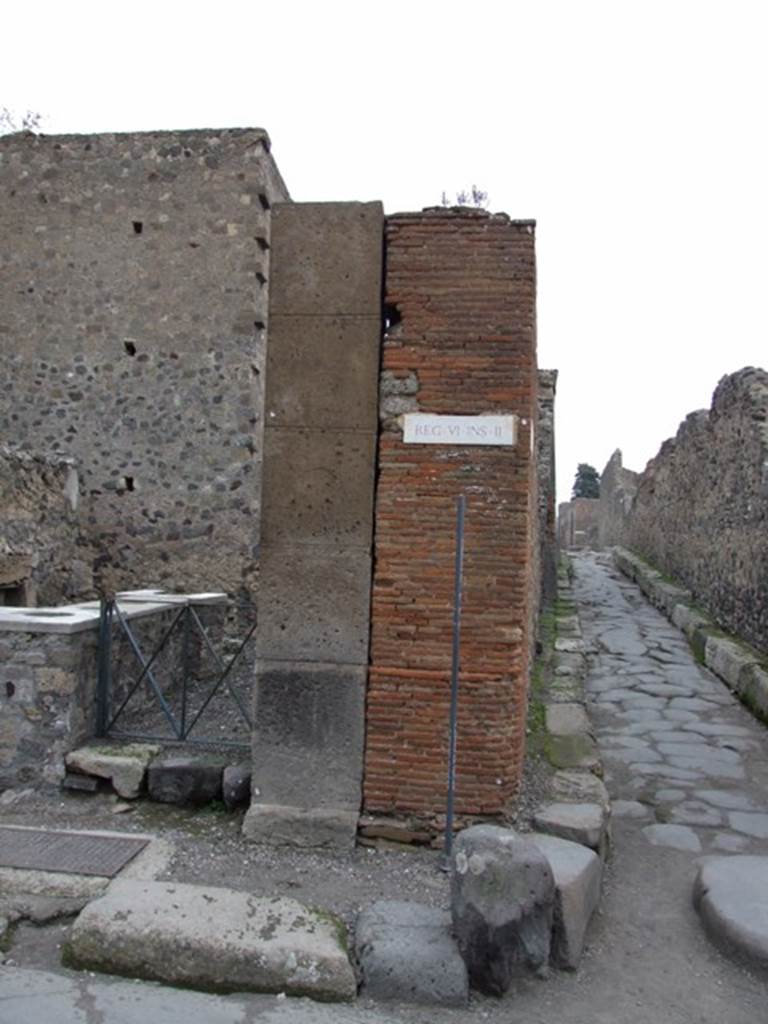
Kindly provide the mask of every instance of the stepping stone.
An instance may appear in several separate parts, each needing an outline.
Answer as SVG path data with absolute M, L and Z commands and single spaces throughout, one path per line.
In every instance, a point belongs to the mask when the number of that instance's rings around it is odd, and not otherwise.
M 451 916 L 448 912 L 421 904 L 401 901 L 377 901 L 359 914 L 355 929 L 355 955 L 362 974 L 361 993 L 370 998 L 433 1005 L 460 1007 L 467 1004 L 469 992 L 467 969 L 451 931 Z
M 701 852 L 701 843 L 695 832 L 687 826 L 671 824 L 655 824 L 643 828 L 642 832 L 653 845 L 666 847 L 689 852 Z
M 65 764 L 68 770 L 109 780 L 117 793 L 125 799 L 134 799 L 139 796 L 149 763 L 161 751 L 159 746 L 145 744 L 105 745 L 81 748 L 65 754 Z
M 88 904 L 73 924 L 65 955 L 67 964 L 78 968 L 164 982 L 173 985 L 220 992 L 249 991 L 305 996 L 324 1001 L 349 1001 L 356 996 L 356 980 L 347 954 L 343 925 L 333 915 L 308 908 L 286 897 L 258 898 L 240 891 L 215 887 L 117 879 L 103 896 Z
M 762 839 L 768 839 L 768 813 L 751 813 L 738 811 L 734 811 L 729 813 L 728 817 L 731 828 L 739 832 Z
M 553 803 L 543 807 L 535 813 L 533 819 L 535 827 L 538 831 L 582 844 L 598 852 L 601 856 L 605 855 L 609 843 L 608 816 L 604 807 L 596 803 Z
M 585 934 L 590 920 L 599 903 L 602 877 L 602 862 L 596 853 L 584 846 L 553 836 L 534 833 L 529 837 L 547 858 L 553 875 L 555 886 L 555 900 L 550 961 L 554 967 L 575 970 L 579 965 L 583 951 Z
M 727 857 L 709 857 L 701 865 L 694 881 L 693 900 L 708 936 L 728 954 L 768 968 L 768 857 L 743 855 Z

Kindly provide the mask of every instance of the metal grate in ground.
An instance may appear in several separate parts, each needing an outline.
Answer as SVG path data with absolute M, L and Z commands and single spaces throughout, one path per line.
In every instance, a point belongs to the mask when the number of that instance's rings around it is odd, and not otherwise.
M 125 836 L 110 836 L 20 828 L 0 827 L 0 867 L 6 867 L 109 877 L 113 877 L 147 845 L 149 839 Z

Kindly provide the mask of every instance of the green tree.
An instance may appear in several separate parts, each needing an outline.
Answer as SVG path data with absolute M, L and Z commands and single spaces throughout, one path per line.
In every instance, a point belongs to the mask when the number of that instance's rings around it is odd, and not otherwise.
M 600 475 L 594 467 L 586 463 L 580 463 L 577 468 L 576 475 L 572 491 L 572 498 L 600 498 Z

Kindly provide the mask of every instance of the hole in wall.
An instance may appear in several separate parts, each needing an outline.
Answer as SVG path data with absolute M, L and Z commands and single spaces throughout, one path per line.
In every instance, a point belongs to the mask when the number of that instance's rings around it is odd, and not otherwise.
M 258 330 L 262 330 L 266 327 L 264 322 L 260 320 L 256 320 L 255 322 L 254 320 L 254 327 Z
M 16 689 L 15 684 L 11 681 L 6 681 L 5 686 L 6 696 L 11 699 L 15 694 Z
M 133 476 L 124 476 L 121 480 L 121 490 L 128 492 L 133 492 L 135 489 L 135 481 Z
M 262 236 L 257 236 L 256 241 L 259 248 L 263 251 L 269 250 L 269 244 L 266 238 Z
M 124 346 L 126 353 L 130 356 L 136 356 L 136 346 L 133 342 L 129 341 L 125 341 Z
M 141 235 L 143 231 L 143 221 L 133 221 L 132 223 L 134 234 Z
M 256 279 L 260 285 L 264 286 L 267 280 L 265 275 L 261 272 L 256 272 Z
M 383 308 L 383 313 L 385 329 L 389 330 L 399 324 L 402 319 L 402 315 L 396 304 L 385 304 Z
M 269 199 L 265 193 L 259 193 L 258 198 L 261 205 L 264 210 L 269 210 L 271 206 Z

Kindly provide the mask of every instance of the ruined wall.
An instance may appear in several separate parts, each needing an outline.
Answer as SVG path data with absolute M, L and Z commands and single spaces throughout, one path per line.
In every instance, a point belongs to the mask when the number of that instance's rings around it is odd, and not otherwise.
M 0 436 L 41 455 L 77 457 L 83 493 L 89 500 L 84 524 L 98 551 L 118 568 L 111 581 L 115 587 L 166 583 L 176 589 L 223 589 L 248 595 L 254 586 L 260 466 L 261 392 L 269 250 L 269 206 L 287 195 L 262 129 L 241 129 L 60 137 L 17 134 L 0 138 Z
M 691 413 L 681 425 L 675 438 L 666 441 L 639 479 L 627 536 L 629 546 L 666 574 L 685 585 L 699 602 L 724 628 L 768 651 L 768 603 L 765 590 L 768 577 L 768 373 L 762 369 L 747 368 L 721 379 L 714 393 L 711 410 Z
M 0 604 L 29 605 L 48 605 L 76 599 L 90 594 L 93 584 L 91 569 L 92 554 L 80 536 L 80 511 L 77 470 L 71 460 L 35 456 L 0 445 Z
M 558 524 L 557 531 L 560 548 L 574 550 L 592 548 L 597 548 L 599 544 L 600 500 L 595 498 L 575 498 L 568 502 L 561 503 L 558 507 Z
M 535 337 L 535 256 L 533 224 L 479 211 L 431 210 L 387 219 L 385 299 L 388 326 L 383 345 L 373 593 L 364 790 L 364 807 L 369 812 L 430 817 L 445 807 L 454 565 L 455 498 L 467 494 L 465 563 L 457 767 L 457 810 L 463 814 L 500 814 L 518 787 L 524 750 L 534 553 L 536 539 L 535 474 L 531 432 L 536 413 L 537 389 Z M 404 444 L 399 414 L 414 410 L 441 414 L 514 413 L 521 418 L 515 447 Z
M 538 418 L 536 439 L 537 451 L 539 568 L 542 600 L 547 603 L 555 599 L 557 591 L 556 483 L 555 462 L 555 418 L 554 411 L 557 377 L 557 370 L 538 370 Z
M 626 530 L 637 487 L 639 474 L 623 467 L 621 450 L 617 449 L 612 455 L 602 472 L 600 479 L 600 500 L 597 540 L 599 548 L 605 548 L 626 543 Z

